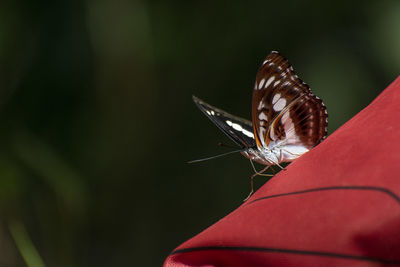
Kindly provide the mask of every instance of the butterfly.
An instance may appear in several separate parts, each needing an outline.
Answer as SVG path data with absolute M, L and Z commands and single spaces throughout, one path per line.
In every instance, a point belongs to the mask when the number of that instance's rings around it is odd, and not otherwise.
M 193 95 L 193 100 L 202 112 L 234 142 L 241 147 L 240 153 L 251 161 L 255 173 L 251 178 L 251 190 L 249 197 L 253 194 L 253 178 L 258 175 L 262 175 L 272 165 L 280 166 L 281 162 L 292 162 L 321 142 L 327 136 L 327 110 L 321 99 L 313 95 L 308 85 L 303 82 L 295 73 L 288 60 L 273 50 L 264 60 L 257 73 L 252 98 L 252 122 L 230 114 L 225 111 L 212 106 Z M 253 161 L 267 166 L 259 172 L 254 168 Z

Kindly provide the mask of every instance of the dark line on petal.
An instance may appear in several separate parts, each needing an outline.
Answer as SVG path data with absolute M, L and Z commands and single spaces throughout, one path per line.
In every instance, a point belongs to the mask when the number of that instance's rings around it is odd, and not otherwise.
M 386 188 L 381 187 L 367 186 L 335 186 L 331 187 L 325 187 L 309 189 L 300 191 L 285 193 L 277 194 L 263 197 L 250 201 L 247 205 L 251 204 L 255 202 L 272 198 L 287 196 L 299 194 L 309 193 L 316 192 L 324 191 L 341 190 L 352 190 L 373 191 L 380 192 L 385 194 L 389 196 L 393 199 L 400 204 L 400 197 L 390 190 Z
M 274 253 L 294 254 L 301 255 L 305 255 L 325 257 L 346 259 L 353 260 L 357 260 L 375 262 L 383 263 L 388 264 L 400 264 L 400 260 L 390 260 L 379 258 L 363 256 L 346 254 L 328 252 L 318 251 L 299 250 L 287 249 L 274 248 L 262 247 L 244 247 L 222 246 L 206 246 L 204 247 L 196 247 L 174 250 L 170 255 L 200 251 L 214 250 L 239 251 L 259 252 Z

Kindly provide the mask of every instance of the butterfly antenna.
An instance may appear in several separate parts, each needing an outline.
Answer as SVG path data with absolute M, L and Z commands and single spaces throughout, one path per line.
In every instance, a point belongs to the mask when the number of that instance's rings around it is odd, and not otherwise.
M 190 164 L 192 163 L 195 163 L 209 160 L 225 156 L 231 154 L 232 154 L 239 152 L 243 152 L 247 150 L 245 149 L 240 149 L 238 150 L 232 151 L 218 155 L 214 156 L 201 159 L 193 160 L 186 162 Z

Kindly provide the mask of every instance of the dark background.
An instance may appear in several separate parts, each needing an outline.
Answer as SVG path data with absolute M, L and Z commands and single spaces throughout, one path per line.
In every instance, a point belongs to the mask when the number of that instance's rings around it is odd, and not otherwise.
M 169 252 L 181 243 L 215 222 L 239 206 L 249 190 L 249 176 L 253 173 L 248 162 L 240 154 L 188 166 L 185 161 L 230 151 L 216 146 L 219 141 L 231 143 L 193 104 L 191 98 L 193 94 L 236 115 L 250 118 L 251 95 L 257 69 L 270 50 L 278 50 L 291 61 L 297 73 L 327 105 L 329 114 L 329 130 L 330 134 L 372 101 L 400 72 L 400 1 L 196 1 L 53 1 L 3 0 L 0 8 L 0 266 L 55 266 L 160 266 Z M 257 187 L 266 181 L 261 178 L 257 178 Z

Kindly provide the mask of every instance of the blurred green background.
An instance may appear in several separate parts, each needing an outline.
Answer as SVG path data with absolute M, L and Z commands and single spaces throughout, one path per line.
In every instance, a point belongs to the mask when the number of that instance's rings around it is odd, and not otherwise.
M 327 105 L 329 114 L 329 130 L 330 134 L 372 101 L 400 72 L 400 1 L 394 1 L 200 1 L 130 1 L 126 0 L 54 1 L 3 0 L 0 6 L 0 230 L 0 266 L 81 266 L 160 266 L 168 253 L 181 243 L 215 222 L 240 205 L 249 190 L 249 176 L 253 173 L 248 162 L 240 154 L 188 166 L 185 161 L 229 151 L 216 145 L 219 141 L 231 143 L 193 104 L 191 98 L 193 94 L 236 115 L 250 118 L 251 95 L 257 69 L 270 50 L 278 50 L 291 61 L 297 73 Z M 260 177 L 257 187 L 264 182 Z

